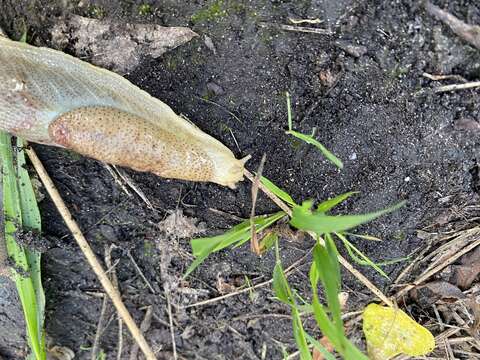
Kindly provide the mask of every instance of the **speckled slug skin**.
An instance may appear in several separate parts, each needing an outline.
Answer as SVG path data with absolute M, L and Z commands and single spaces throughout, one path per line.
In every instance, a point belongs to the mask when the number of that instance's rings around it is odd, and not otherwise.
M 243 179 L 244 160 L 237 160 L 231 151 L 218 141 L 174 113 L 170 107 L 132 84 L 121 76 L 79 60 L 61 52 L 45 48 L 39 48 L 6 39 L 0 36 L 0 129 L 34 142 L 68 148 L 101 161 L 132 168 L 139 171 L 148 171 L 163 177 L 197 181 L 208 181 L 231 187 Z

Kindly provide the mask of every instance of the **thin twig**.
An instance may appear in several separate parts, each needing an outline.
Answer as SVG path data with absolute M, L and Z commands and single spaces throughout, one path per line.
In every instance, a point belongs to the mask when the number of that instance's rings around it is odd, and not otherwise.
M 273 279 L 269 280 L 249 287 L 227 294 L 214 298 L 205 300 L 192 304 L 178 307 L 184 309 L 194 307 L 202 306 L 214 303 L 235 296 L 255 290 L 266 286 L 272 283 Z M 313 249 L 312 247 L 305 255 L 303 255 L 300 259 L 296 260 L 293 264 L 286 268 L 284 272 L 287 277 L 293 270 L 309 256 Z
M 282 24 L 277 24 L 264 22 L 260 22 L 260 26 L 267 27 L 276 27 L 282 30 L 296 32 L 312 33 L 320 35 L 333 35 L 333 31 L 326 29 L 322 29 L 310 27 L 297 26 Z
M 152 204 L 141 189 L 137 186 L 127 173 L 123 170 L 114 165 L 112 165 L 112 166 L 123 181 L 140 197 L 147 206 L 149 208 L 153 210 L 154 208 Z
M 174 360 L 177 360 L 178 358 L 176 346 L 174 328 L 172 310 L 171 302 L 170 297 L 170 291 L 167 287 L 165 290 L 165 295 L 167 303 L 167 309 L 169 320 L 169 326 L 172 344 L 173 356 Z
M 257 233 L 255 223 L 255 210 L 258 193 L 259 186 L 261 177 L 263 172 L 264 165 L 266 160 L 266 154 L 264 153 L 262 157 L 255 177 L 252 183 L 251 191 L 252 205 L 250 215 L 251 239 L 251 249 L 255 254 L 259 255 L 261 252 L 258 242 L 257 237 Z
M 153 308 L 151 305 L 146 307 L 146 312 L 143 320 L 140 326 L 140 330 L 144 333 L 150 329 L 153 312 Z M 132 347 L 129 359 L 132 360 L 137 360 L 139 347 L 137 343 L 135 343 Z
M 141 270 L 137 263 L 132 256 L 130 251 L 127 251 L 127 255 L 134 266 L 137 272 L 141 277 L 147 286 L 153 294 L 157 294 L 156 293 L 152 286 Z
M 452 91 L 453 91 L 476 88 L 480 87 L 480 81 L 474 81 L 476 82 L 471 82 L 460 84 L 454 84 L 442 86 L 434 88 L 434 92 L 436 93 L 440 93 Z
M 106 316 L 108 301 L 108 297 L 104 295 L 102 301 L 102 305 L 99 319 L 93 345 L 91 352 L 91 360 L 97 360 L 97 356 L 100 348 L 100 340 L 105 328 L 106 320 Z
M 124 184 L 120 177 L 114 169 L 112 165 L 104 163 L 103 164 L 103 165 L 107 170 L 113 178 L 114 180 L 122 189 L 130 198 L 132 195 L 128 190 Z
M 460 75 L 454 74 L 444 75 L 440 75 L 430 74 L 425 72 L 421 74 L 423 75 L 422 76 L 429 79 L 433 81 L 449 80 L 453 79 L 461 82 L 464 83 L 468 82 L 467 80 Z
M 451 14 L 434 5 L 430 1 L 425 1 L 424 5 L 427 12 L 428 13 L 444 23 L 458 36 L 472 45 L 479 49 L 480 49 L 480 26 L 472 25 L 467 24 Z
M 148 360 L 154 360 L 155 356 L 140 330 L 135 323 L 135 322 L 122 301 L 119 293 L 114 287 L 94 253 L 60 195 L 54 184 L 37 155 L 32 148 L 27 148 L 26 151 L 33 165 L 52 200 L 63 219 L 93 270 L 108 295 L 111 299 L 118 312 L 129 329 L 133 337 L 140 347 Z
M 402 289 L 397 292 L 395 296 L 397 300 L 407 293 L 416 286 L 424 282 L 431 277 L 449 265 L 453 263 L 462 256 L 472 250 L 476 247 L 480 245 L 480 238 L 475 241 L 461 250 L 444 259 L 444 261 L 439 264 L 422 275 L 413 282 L 413 283 L 406 286 Z
M 110 278 L 115 289 L 120 292 L 120 289 L 116 272 L 116 267 L 117 263 L 113 265 L 111 254 L 116 245 L 112 244 L 108 247 L 108 251 L 105 257 L 105 263 L 108 270 Z M 123 321 L 121 317 L 117 312 L 118 332 L 117 355 L 117 360 L 121 360 L 122 356 L 123 348 Z
M 338 255 L 339 262 L 343 266 L 355 276 L 359 280 L 374 294 L 387 305 L 393 307 L 394 305 L 392 301 L 379 289 L 367 278 L 357 270 L 344 258 L 340 255 Z M 259 185 L 259 189 L 263 191 L 268 197 L 284 211 L 290 216 L 292 215 L 291 209 L 279 198 L 274 194 L 260 182 Z M 244 174 L 250 181 L 254 182 L 254 177 L 246 168 Z M 316 239 L 317 235 L 311 231 L 307 233 L 315 239 Z

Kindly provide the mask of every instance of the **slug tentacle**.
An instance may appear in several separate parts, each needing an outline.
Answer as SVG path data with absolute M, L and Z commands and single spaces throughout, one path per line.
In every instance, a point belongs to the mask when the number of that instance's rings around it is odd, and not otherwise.
M 0 37 L 0 128 L 30 141 L 68 148 L 98 160 L 156 174 L 160 176 L 195 181 L 208 181 L 231 187 L 243 178 L 244 161 L 236 159 L 231 151 L 221 143 L 178 115 L 167 105 L 138 88 L 122 77 L 109 71 L 101 69 L 63 53 L 45 48 L 37 48 Z

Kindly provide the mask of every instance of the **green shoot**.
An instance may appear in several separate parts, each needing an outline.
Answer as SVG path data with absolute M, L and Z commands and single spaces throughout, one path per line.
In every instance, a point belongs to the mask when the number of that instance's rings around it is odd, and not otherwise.
M 15 235 L 19 230 L 26 229 L 40 231 L 40 216 L 33 190 L 28 174 L 24 167 L 25 161 L 23 152 L 18 150 L 18 145 L 23 145 L 22 140 L 17 140 L 17 146 L 12 147 L 12 138 L 8 133 L 0 132 L 0 151 L 3 185 L 3 208 L 5 219 L 5 238 L 8 255 L 13 259 L 15 266 L 12 272 L 17 287 L 25 318 L 28 339 L 34 358 L 38 360 L 46 359 L 45 342 L 43 327 L 45 299 L 41 283 L 40 262 L 40 254 L 33 250 L 26 249 L 15 241 Z
M 338 158 L 331 152 L 322 144 L 313 137 L 314 132 L 312 132 L 312 135 L 306 135 L 293 130 L 293 124 L 291 104 L 290 93 L 286 92 L 287 105 L 288 127 L 288 131 L 285 133 L 295 137 L 309 144 L 313 145 L 324 155 L 326 159 L 333 163 L 336 166 L 341 169 L 343 169 L 343 162 Z
M 292 217 L 290 224 L 296 228 L 306 231 L 312 231 L 320 235 L 328 233 L 342 232 L 356 227 L 360 225 L 371 221 L 385 214 L 395 211 L 404 205 L 404 201 L 386 209 L 370 213 L 355 215 L 333 216 L 327 215 L 322 212 L 312 212 L 306 207 L 310 204 L 307 201 L 301 206 L 294 207 Z
M 292 207 L 296 205 L 297 205 L 291 196 L 268 179 L 266 177 L 262 176 L 260 180 L 262 184 L 266 187 L 273 193 L 285 202 L 290 206 Z
M 224 234 L 212 237 L 200 238 L 191 240 L 191 245 L 193 254 L 196 258 L 184 275 L 184 279 L 192 272 L 211 254 L 233 245 L 235 247 L 240 246 L 251 239 L 251 229 L 250 220 L 246 220 L 235 226 Z M 254 221 L 257 233 L 266 229 L 286 215 L 281 211 L 272 215 L 266 216 L 259 216 L 255 217 Z
M 278 299 L 291 307 L 292 315 L 292 324 L 294 337 L 300 353 L 300 358 L 303 360 L 311 360 L 312 358 L 306 339 L 306 333 L 303 327 L 298 307 L 293 293 L 289 285 L 281 264 L 279 252 L 278 241 L 275 246 L 276 252 L 276 262 L 273 274 L 273 288 Z
M 316 211 L 321 213 L 325 213 L 329 211 L 333 208 L 346 200 L 353 195 L 357 194 L 359 192 L 349 192 L 342 194 L 335 197 L 331 199 L 323 201 L 323 202 L 318 205 Z

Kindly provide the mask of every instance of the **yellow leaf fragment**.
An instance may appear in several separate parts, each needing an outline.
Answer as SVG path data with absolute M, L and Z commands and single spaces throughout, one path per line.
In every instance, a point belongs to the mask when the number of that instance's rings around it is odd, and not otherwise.
M 363 313 L 363 329 L 366 339 L 369 357 L 373 360 L 387 360 L 392 358 L 399 354 L 405 354 L 411 356 L 419 356 L 424 355 L 432 351 L 435 346 L 435 341 L 433 335 L 427 329 L 416 322 L 400 309 L 389 307 L 381 306 L 377 304 L 370 304 L 365 309 Z

